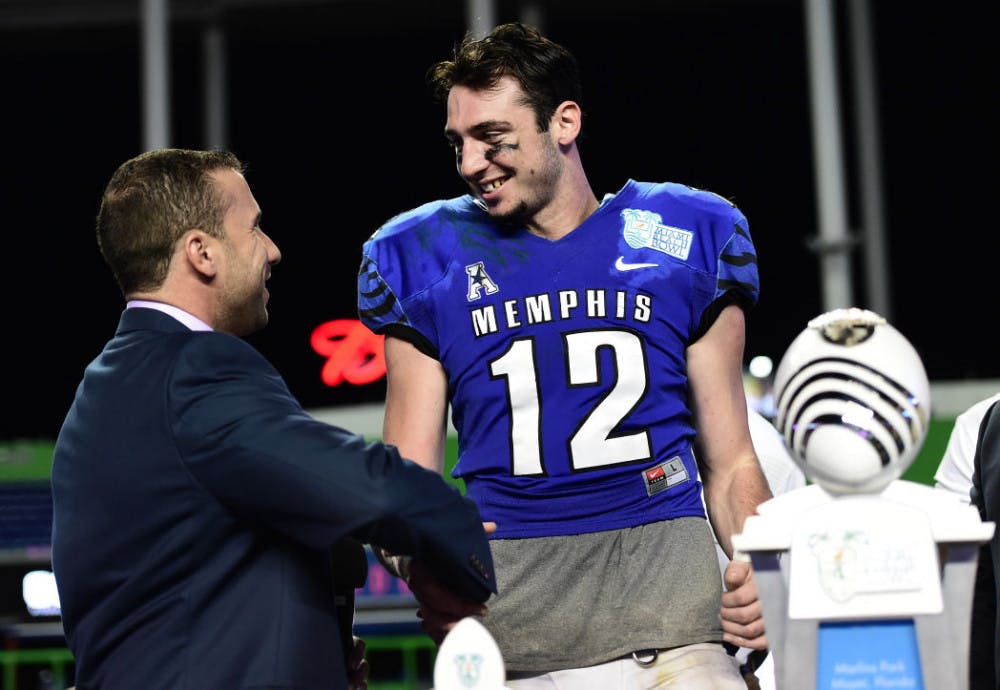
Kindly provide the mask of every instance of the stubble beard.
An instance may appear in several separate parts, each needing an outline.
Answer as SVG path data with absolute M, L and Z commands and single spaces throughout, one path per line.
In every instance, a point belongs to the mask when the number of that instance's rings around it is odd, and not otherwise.
M 543 151 L 542 159 L 538 169 L 526 173 L 527 180 L 531 185 L 530 195 L 526 194 L 519 199 L 511 210 L 501 213 L 491 212 L 491 217 L 498 222 L 521 226 L 527 224 L 542 210 L 552 202 L 564 171 L 563 161 L 555 147 L 544 133 L 540 135 Z
M 266 302 L 260 289 L 252 290 L 244 288 L 239 290 L 229 292 L 224 296 L 220 311 L 218 330 L 240 337 L 244 337 L 262 329 L 269 322 L 269 315 Z

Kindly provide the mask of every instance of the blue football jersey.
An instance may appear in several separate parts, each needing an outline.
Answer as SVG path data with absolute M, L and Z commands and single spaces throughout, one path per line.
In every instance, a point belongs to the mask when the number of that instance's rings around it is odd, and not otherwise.
M 484 520 L 497 522 L 496 538 L 566 535 L 628 527 L 683 516 L 702 516 L 701 487 L 691 447 L 695 433 L 687 400 L 685 349 L 709 328 L 723 306 L 735 302 L 747 309 L 756 302 L 759 286 L 755 251 L 744 215 L 733 204 L 712 193 L 673 183 L 628 182 L 577 228 L 554 242 L 520 228 L 498 224 L 469 196 L 432 202 L 392 218 L 364 244 L 358 286 L 359 317 L 372 331 L 406 339 L 441 362 L 448 376 L 452 421 L 458 433 L 459 455 L 453 474 L 463 479 Z

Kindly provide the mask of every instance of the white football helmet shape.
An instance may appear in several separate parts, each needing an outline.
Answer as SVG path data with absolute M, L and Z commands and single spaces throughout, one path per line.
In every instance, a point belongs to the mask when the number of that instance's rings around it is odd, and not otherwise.
M 884 318 L 869 310 L 849 308 L 832 310 L 812 319 L 787 349 L 775 373 L 776 426 L 805 475 L 832 494 L 877 493 L 903 474 L 916 456 L 925 439 L 930 418 L 929 382 L 921 359 L 912 344 Z

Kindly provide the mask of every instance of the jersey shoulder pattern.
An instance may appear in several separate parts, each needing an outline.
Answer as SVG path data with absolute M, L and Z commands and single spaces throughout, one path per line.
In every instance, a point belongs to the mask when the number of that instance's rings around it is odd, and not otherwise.
M 717 299 L 733 292 L 745 306 L 755 304 L 759 296 L 759 278 L 756 252 L 745 216 L 733 202 L 713 192 L 673 182 L 654 183 L 637 182 L 638 197 L 666 210 L 677 224 L 687 221 L 692 228 L 698 228 L 706 262 L 716 261 L 716 266 L 708 268 L 718 276 L 713 298 Z
M 434 322 L 421 312 L 421 303 L 413 299 L 445 277 L 453 254 L 460 244 L 479 241 L 489 246 L 488 229 L 482 224 L 483 212 L 469 195 L 451 199 L 433 201 L 393 217 L 379 228 L 363 245 L 357 290 L 359 319 L 375 333 L 390 333 L 410 341 L 427 354 L 438 359 Z

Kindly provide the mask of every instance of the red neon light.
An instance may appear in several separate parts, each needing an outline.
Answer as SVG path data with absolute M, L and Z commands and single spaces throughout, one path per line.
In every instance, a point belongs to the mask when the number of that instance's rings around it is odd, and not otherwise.
M 357 319 L 339 319 L 326 322 L 317 326 L 311 334 L 310 343 L 315 352 L 328 359 L 321 370 L 321 378 L 327 386 L 335 387 L 344 382 L 354 385 L 364 385 L 377 381 L 385 375 L 386 371 L 384 352 L 384 336 L 374 334 Z

